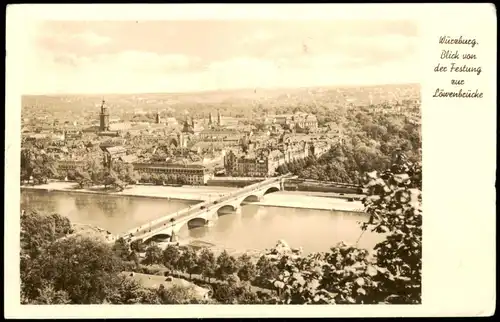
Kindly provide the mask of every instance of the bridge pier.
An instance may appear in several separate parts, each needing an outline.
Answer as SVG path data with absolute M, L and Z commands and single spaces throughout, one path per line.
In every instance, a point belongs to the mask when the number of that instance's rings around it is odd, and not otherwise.
M 217 220 L 216 219 L 216 218 L 208 220 L 207 221 L 205 225 L 207 227 L 213 227 L 215 224 Z
M 190 207 L 184 211 L 179 211 L 171 217 L 175 219 L 174 221 L 160 220 L 155 220 L 149 224 L 143 225 L 127 233 L 126 236 L 130 235 L 130 239 L 146 239 L 157 234 L 164 232 L 169 235 L 172 235 L 172 230 L 176 235 L 183 226 L 193 219 L 200 218 L 205 218 L 205 226 L 210 226 L 217 220 L 219 215 L 235 213 L 241 214 L 242 208 L 240 204 L 262 201 L 266 192 L 271 193 L 275 191 L 284 190 L 284 177 L 288 177 L 288 175 L 277 178 L 269 178 L 263 181 L 244 188 L 239 192 L 230 194 L 219 199 L 218 202 L 207 202 L 199 209 Z

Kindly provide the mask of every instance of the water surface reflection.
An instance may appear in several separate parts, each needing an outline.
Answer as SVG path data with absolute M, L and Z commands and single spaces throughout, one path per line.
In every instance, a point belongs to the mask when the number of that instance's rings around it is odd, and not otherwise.
M 109 231 L 114 234 L 122 233 L 132 228 L 151 221 L 164 215 L 175 212 L 198 202 L 194 201 L 172 200 L 149 198 L 94 194 L 89 194 L 62 192 L 53 191 L 49 192 L 40 190 L 41 191 L 21 191 L 21 208 L 38 210 L 43 212 L 58 213 L 68 217 L 72 222 L 96 225 Z
M 189 229 L 183 226 L 179 234 L 183 238 L 201 239 L 215 244 L 237 249 L 262 249 L 274 246 L 277 240 L 283 239 L 292 247 L 302 247 L 305 253 L 321 251 L 326 251 L 340 241 L 355 244 L 362 232 L 358 223 L 368 219 L 365 214 L 292 208 L 274 207 L 254 205 L 246 205 L 241 208 L 241 211 L 219 217 L 213 227 L 201 227 Z M 384 238 L 380 235 L 366 231 L 359 241 L 359 247 L 371 248 Z

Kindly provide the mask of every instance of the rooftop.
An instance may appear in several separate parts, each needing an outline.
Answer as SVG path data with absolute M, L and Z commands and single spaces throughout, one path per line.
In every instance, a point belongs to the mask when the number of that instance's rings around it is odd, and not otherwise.
M 219 128 L 214 128 L 212 129 L 206 129 L 200 132 L 204 134 L 225 134 L 231 134 L 233 135 L 238 133 L 239 132 L 235 129 Z
M 126 163 L 130 163 L 134 162 L 138 159 L 136 155 L 125 155 L 120 157 L 121 161 L 125 162 Z
M 109 153 L 111 154 L 122 153 L 127 151 L 127 149 L 122 146 L 112 146 L 110 147 L 104 147 L 104 150 Z
M 138 162 L 134 164 L 138 165 L 147 166 L 147 167 L 156 168 L 154 167 L 163 168 L 167 167 L 170 168 L 179 168 L 198 169 L 206 168 L 203 164 L 199 163 L 183 164 L 166 162 L 156 161 L 154 162 Z

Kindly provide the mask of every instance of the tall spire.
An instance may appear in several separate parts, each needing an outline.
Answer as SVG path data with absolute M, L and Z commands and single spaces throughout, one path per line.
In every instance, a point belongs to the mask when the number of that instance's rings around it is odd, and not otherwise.
M 160 112 L 158 108 L 156 114 L 156 124 L 160 124 L 161 122 Z
M 217 122 L 220 127 L 221 124 L 221 117 L 220 110 L 217 110 Z
M 99 130 L 102 131 L 109 131 L 109 113 L 108 108 L 104 106 L 105 102 L 105 101 L 103 98 L 101 105 L 100 117 L 100 121 Z
M 212 113 L 211 112 L 209 113 L 208 124 L 211 125 L 212 125 Z

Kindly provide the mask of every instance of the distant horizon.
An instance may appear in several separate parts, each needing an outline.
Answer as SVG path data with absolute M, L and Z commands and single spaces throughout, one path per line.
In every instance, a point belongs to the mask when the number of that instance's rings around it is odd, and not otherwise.
M 110 95 L 108 96 L 121 95 L 144 95 L 161 94 L 168 95 L 191 94 L 206 94 L 222 92 L 251 91 L 257 90 L 255 91 L 292 90 L 323 89 L 347 88 L 360 87 L 399 86 L 420 85 L 422 84 L 418 82 L 398 82 L 394 83 L 361 84 L 329 85 L 304 86 L 288 87 L 281 87 L 277 86 L 271 87 L 255 87 L 227 88 L 215 89 L 199 90 L 195 91 L 191 90 L 171 92 L 166 91 L 164 92 L 107 92 L 85 93 L 65 93 L 21 94 L 21 96 L 103 96 Z

